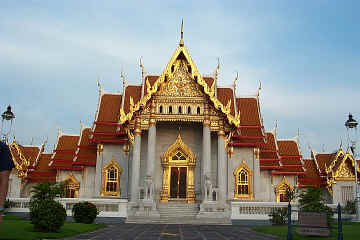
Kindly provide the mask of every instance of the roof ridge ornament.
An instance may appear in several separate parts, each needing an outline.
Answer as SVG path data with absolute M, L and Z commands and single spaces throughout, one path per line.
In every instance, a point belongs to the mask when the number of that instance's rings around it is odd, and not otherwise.
M 257 92 L 257 97 L 259 97 L 262 87 L 261 79 L 260 81 L 259 79 L 259 84 Z
M 184 45 L 183 35 L 184 31 L 183 23 L 183 19 L 182 18 L 181 25 L 181 40 L 180 38 L 179 46 L 183 47 Z

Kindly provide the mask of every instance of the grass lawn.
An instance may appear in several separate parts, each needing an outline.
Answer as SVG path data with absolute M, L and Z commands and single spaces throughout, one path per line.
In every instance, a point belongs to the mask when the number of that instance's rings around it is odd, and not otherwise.
M 348 222 L 344 222 L 343 225 L 343 236 L 345 240 L 360 239 L 360 223 Z M 253 230 L 264 233 L 278 236 L 282 237 L 286 240 L 287 230 L 287 226 L 259 226 L 257 227 L 253 227 Z M 297 234 L 295 228 L 292 229 L 293 236 L 293 240 L 332 240 L 337 239 L 337 225 L 335 225 L 336 229 L 334 229 L 331 236 L 329 237 L 309 237 L 301 236 Z
M 59 232 L 55 233 L 43 233 L 34 231 L 33 226 L 29 220 L 25 220 L 21 218 L 12 216 L 6 216 L 3 218 L 3 222 L 0 226 L 0 239 L 25 240 L 35 240 L 47 238 L 62 238 L 71 236 L 86 232 L 92 231 L 106 227 L 104 224 L 84 224 L 69 222 L 65 222 L 64 226 L 60 230 Z

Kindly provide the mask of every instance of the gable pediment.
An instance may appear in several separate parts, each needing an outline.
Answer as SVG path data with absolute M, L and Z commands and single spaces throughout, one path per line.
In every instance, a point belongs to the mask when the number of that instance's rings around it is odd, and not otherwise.
M 186 61 L 180 58 L 172 67 L 174 72 L 169 75 L 168 79 L 161 84 L 159 89 L 155 96 L 178 97 L 203 97 L 204 95 L 200 85 L 193 79 L 190 73 L 191 66 L 188 66 Z

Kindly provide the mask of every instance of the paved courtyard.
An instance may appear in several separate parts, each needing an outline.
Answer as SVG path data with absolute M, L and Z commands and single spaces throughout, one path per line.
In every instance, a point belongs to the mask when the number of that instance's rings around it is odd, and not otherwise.
M 248 227 L 236 225 L 228 226 L 218 226 L 210 225 L 206 226 L 190 225 L 157 225 L 149 224 L 145 225 L 141 224 L 115 224 L 107 226 L 107 228 L 92 232 L 79 235 L 75 237 L 67 238 L 67 240 L 83 240 L 90 239 L 113 240 L 184 240 L 241 240 L 278 240 L 279 238 L 253 231 Z

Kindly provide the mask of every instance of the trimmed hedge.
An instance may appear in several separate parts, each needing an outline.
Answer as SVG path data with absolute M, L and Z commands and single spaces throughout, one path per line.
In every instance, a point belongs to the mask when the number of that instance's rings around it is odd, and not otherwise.
M 93 223 L 96 217 L 99 213 L 95 205 L 92 203 L 86 201 L 84 202 L 80 202 L 73 205 L 72 211 L 74 220 L 79 223 L 84 223 L 89 224 Z

